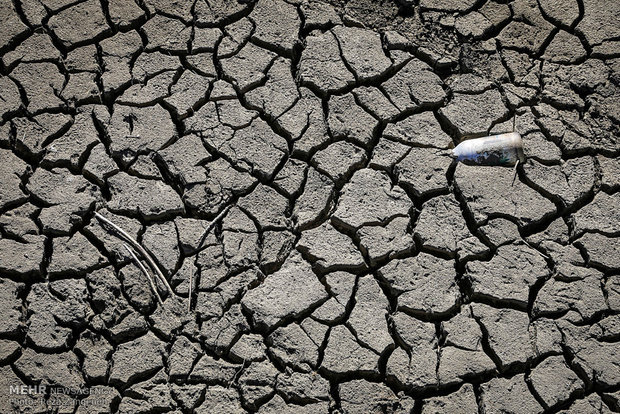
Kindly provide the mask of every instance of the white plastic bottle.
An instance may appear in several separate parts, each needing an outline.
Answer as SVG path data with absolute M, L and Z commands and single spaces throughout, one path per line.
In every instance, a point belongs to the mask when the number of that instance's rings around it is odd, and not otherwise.
M 502 134 L 463 141 L 452 150 L 452 154 L 457 160 L 466 164 L 474 165 L 513 166 L 518 162 L 525 162 L 522 140 L 520 134 L 516 132 Z

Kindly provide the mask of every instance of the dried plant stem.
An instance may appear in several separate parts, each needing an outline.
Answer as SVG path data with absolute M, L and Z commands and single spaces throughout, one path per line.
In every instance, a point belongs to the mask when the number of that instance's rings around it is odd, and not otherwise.
M 97 212 L 95 212 L 95 217 L 99 220 L 109 225 L 129 243 L 133 248 L 139 252 L 141 256 L 145 259 L 151 268 L 155 273 L 160 282 L 164 284 L 168 292 L 172 293 L 173 291 L 168 282 L 154 260 L 142 246 L 134 239 L 127 233 L 118 226 Z
M 550 259 L 550 257 L 544 254 L 537 249 L 536 249 L 532 246 L 525 240 L 523 238 L 522 242 L 533 250 L 535 251 L 544 258 L 546 259 Z
M 204 242 L 208 234 L 218 221 L 222 219 L 230 209 L 233 205 L 228 205 L 208 224 L 201 237 L 197 250 L 199 250 Z M 193 274 L 191 271 L 189 276 L 188 297 L 188 312 L 192 311 L 191 310 L 192 293 L 193 281 Z
M 210 231 L 220 219 L 222 219 L 225 214 L 229 211 L 232 206 L 233 205 L 228 205 L 208 224 L 202 235 L 198 246 L 196 250 L 200 250 L 201 247 Z
M 191 310 L 192 292 L 193 276 L 193 272 L 190 271 L 189 277 L 188 294 L 188 312 L 192 311 Z
M 159 294 L 157 291 L 157 288 L 151 276 L 148 271 L 137 257 L 134 252 L 127 244 L 123 243 L 123 245 L 132 257 L 134 261 L 147 278 L 152 290 L 156 297 L 159 304 L 163 306 L 163 303 Z

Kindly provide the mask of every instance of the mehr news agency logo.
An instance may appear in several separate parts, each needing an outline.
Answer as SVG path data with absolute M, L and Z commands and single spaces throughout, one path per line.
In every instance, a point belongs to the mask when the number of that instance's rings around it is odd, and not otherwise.
M 50 407 L 67 406 L 103 406 L 109 402 L 107 398 L 100 397 L 112 391 L 108 389 L 98 388 L 78 388 L 59 386 L 49 386 L 43 384 L 39 385 L 9 385 L 9 403 L 15 407 L 37 406 L 37 405 Z

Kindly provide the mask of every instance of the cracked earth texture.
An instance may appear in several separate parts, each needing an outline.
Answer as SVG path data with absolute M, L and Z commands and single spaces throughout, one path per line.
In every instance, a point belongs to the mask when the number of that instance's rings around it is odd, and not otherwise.
M 2 412 L 117 413 L 543 413 L 603 414 L 620 410 L 620 2 L 601 0 L 460 0 L 378 1 L 260 0 L 254 3 L 218 0 L 0 0 L 0 405 Z M 456 165 L 446 151 L 466 137 L 513 130 L 522 133 L 527 159 L 513 184 L 513 169 Z M 121 227 L 151 252 L 174 291 L 167 293 L 160 285 L 161 306 L 121 241 L 94 217 L 96 211 Z M 47 385 L 46 392 L 15 396 L 9 387 Z M 49 386 L 90 389 L 91 393 L 50 394 Z

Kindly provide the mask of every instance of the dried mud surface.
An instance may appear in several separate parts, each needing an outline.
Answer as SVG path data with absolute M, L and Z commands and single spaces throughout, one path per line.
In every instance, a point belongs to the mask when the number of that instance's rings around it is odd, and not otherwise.
M 260 0 L 256 2 L 213 0 L 0 0 L 0 404 L 2 412 L 119 413 L 587 413 L 620 412 L 620 2 L 597 0 L 422 0 L 378 1 Z M 514 182 L 512 169 L 455 165 L 446 151 L 464 138 L 514 130 L 523 135 L 527 159 Z M 161 305 L 119 238 L 94 217 L 96 212 L 123 228 L 152 254 L 173 291 L 160 284 Z M 15 395 L 10 388 L 45 385 L 45 391 Z

